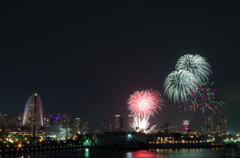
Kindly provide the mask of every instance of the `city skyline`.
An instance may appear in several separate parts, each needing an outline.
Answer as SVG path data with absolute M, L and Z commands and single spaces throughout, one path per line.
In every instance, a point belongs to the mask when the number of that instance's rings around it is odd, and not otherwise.
M 23 111 L 27 99 L 32 93 L 37 92 L 41 95 L 44 115 L 62 113 L 71 114 L 73 118 L 79 118 L 93 123 L 92 127 L 100 128 L 104 119 L 113 123 L 115 114 L 121 115 L 125 120 L 130 113 L 127 108 L 127 100 L 133 91 L 147 89 L 153 89 L 163 94 L 164 104 L 162 111 L 150 118 L 151 124 L 157 124 L 158 128 L 168 121 L 171 126 L 182 125 L 182 121 L 191 119 L 190 127 L 195 124 L 194 129 L 204 125 L 204 116 L 212 115 L 216 117 L 223 115 L 228 116 L 229 130 L 235 131 L 240 130 L 237 121 L 240 117 L 237 112 L 239 109 L 240 77 L 237 71 L 240 67 L 238 61 L 240 31 L 239 2 L 200 3 L 196 2 L 186 3 L 142 2 L 113 2 L 109 3 L 99 2 L 80 2 L 73 4 L 69 2 L 59 3 L 50 2 L 46 3 L 28 2 L 1 2 L 1 16 L 2 24 L 0 28 L 1 39 L 0 56 L 0 113 L 16 114 Z M 214 114 L 208 111 L 204 115 L 200 112 L 185 111 L 166 96 L 163 88 L 164 80 L 174 69 L 179 58 L 186 54 L 198 54 L 206 58 L 210 64 L 213 74 L 209 76 L 210 82 L 214 82 L 214 88 L 218 89 L 221 100 L 228 105 L 221 107 L 222 113 Z

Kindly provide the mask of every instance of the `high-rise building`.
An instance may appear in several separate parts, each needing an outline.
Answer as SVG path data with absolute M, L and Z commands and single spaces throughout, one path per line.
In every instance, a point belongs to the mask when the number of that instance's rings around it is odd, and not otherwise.
M 121 116 L 120 125 L 120 130 L 121 132 L 125 130 L 124 127 L 124 120 Z
M 86 121 L 87 122 L 84 122 L 82 126 L 81 133 L 86 134 L 92 133 L 91 132 L 91 127 L 90 122 Z
M 225 134 L 227 134 L 227 116 L 221 116 L 219 117 L 220 119 L 220 125 L 219 123 L 220 128 L 218 129 L 220 129 L 220 133 Z
M 56 115 L 51 117 L 51 125 L 54 125 L 52 126 L 57 125 L 63 125 L 68 127 L 70 122 L 70 116 L 72 115 L 66 114 L 59 114 L 59 113 Z
M 204 133 L 208 135 L 214 134 L 213 133 L 214 130 L 213 125 L 213 116 L 208 116 L 210 117 L 205 116 L 204 119 L 205 117 L 205 126 Z
M 4 113 L 5 114 L 0 113 L 0 125 L 3 126 L 9 126 L 10 125 L 11 115 Z
M 108 130 L 109 126 L 108 128 L 108 123 L 106 119 L 103 121 L 102 128 L 103 132 L 109 132 L 109 128 Z
M 15 126 L 21 126 L 22 125 L 23 115 L 22 113 L 17 113 L 15 116 L 14 114 L 11 120 L 11 124 Z
M 35 136 L 35 134 L 38 133 L 39 128 L 42 126 L 43 126 L 43 113 L 42 102 L 40 96 L 37 92 L 35 92 L 29 97 L 26 103 L 23 116 L 23 120 L 22 125 L 25 126 L 29 127 L 29 128 L 33 135 L 34 138 Z
M 127 124 L 127 131 L 131 131 L 130 132 L 134 131 L 133 127 L 132 126 L 134 120 L 134 116 L 132 115 L 128 115 Z
M 108 126 L 109 132 L 113 132 L 113 127 L 112 123 L 109 123 L 109 128 Z
M 81 124 L 81 118 L 75 118 L 73 126 L 73 130 L 74 134 L 80 134 Z
M 50 127 L 51 125 L 51 121 L 52 115 L 44 115 L 43 117 L 43 121 L 44 127 Z
M 121 116 L 119 115 L 115 115 L 114 128 L 115 133 L 116 131 L 120 131 L 120 126 Z
M 216 127 L 216 135 L 219 135 L 221 132 L 220 124 L 217 124 Z

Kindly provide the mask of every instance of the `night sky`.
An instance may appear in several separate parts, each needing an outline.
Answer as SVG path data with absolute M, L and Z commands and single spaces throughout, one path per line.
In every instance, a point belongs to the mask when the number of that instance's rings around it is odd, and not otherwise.
M 193 1 L 182 3 L 172 1 L 168 3 L 157 1 L 135 1 L 126 2 L 120 1 L 92 1 L 75 3 L 67 1 L 53 1 L 41 2 L 15 1 L 0 2 L 0 112 L 12 114 L 22 113 L 28 97 L 34 92 L 38 92 L 42 98 L 44 114 L 72 114 L 72 119 L 78 117 L 85 121 L 90 121 L 93 128 L 100 128 L 104 118 L 113 123 L 115 114 L 121 114 L 125 120 L 129 112 L 127 105 L 127 100 L 133 91 L 151 88 L 163 94 L 163 83 L 168 74 L 174 71 L 177 60 L 185 54 L 198 54 L 208 59 L 213 73 L 210 77 L 210 82 L 215 82 L 213 87 L 219 90 L 219 96 L 227 105 L 221 108 L 223 115 L 228 115 L 228 131 L 240 131 L 239 119 L 240 103 L 240 77 L 239 73 L 240 67 L 239 63 L 240 41 L 240 1 L 217 1 L 213 2 Z M 195 130 L 202 126 L 204 115 L 199 110 L 195 113 L 178 109 L 179 104 L 175 104 L 164 95 L 165 105 L 160 112 L 151 118 L 152 124 L 157 123 L 159 127 L 168 121 L 171 127 L 176 126 L 182 126 L 182 119 L 191 119 L 190 127 Z M 209 111 L 205 116 L 213 115 L 216 124 L 221 113 L 214 114 Z

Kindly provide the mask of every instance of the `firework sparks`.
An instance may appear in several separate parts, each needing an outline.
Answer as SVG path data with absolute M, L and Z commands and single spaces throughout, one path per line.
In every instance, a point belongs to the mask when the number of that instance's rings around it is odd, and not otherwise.
M 153 113 L 158 111 L 156 110 L 160 110 L 162 105 L 163 105 L 163 101 L 162 96 L 161 94 L 151 89 L 152 90 L 135 91 L 130 97 L 128 101 L 128 108 L 131 112 L 134 115 L 138 115 L 142 117 L 155 114 Z
M 219 110 L 218 111 L 221 112 L 219 109 L 219 105 L 221 107 L 226 104 L 225 103 L 221 101 L 217 101 L 221 98 L 217 96 L 218 90 L 211 87 L 208 82 L 205 83 L 200 85 L 198 89 L 195 94 L 190 97 L 189 96 L 189 100 L 193 103 L 192 108 L 196 110 L 196 109 L 200 108 L 204 114 L 205 109 L 209 109 L 213 111 L 215 114 L 215 110 Z M 213 85 L 213 83 L 210 84 Z
M 151 89 L 151 90 L 136 91 L 132 94 L 131 94 L 129 99 L 128 102 L 128 108 L 131 112 L 132 115 L 134 115 L 134 119 L 132 125 L 131 125 L 134 130 L 135 128 L 135 131 L 140 132 L 148 133 L 153 131 L 154 130 L 156 125 L 155 125 L 150 128 L 149 127 L 150 123 L 149 122 L 149 117 L 155 113 L 157 113 L 157 110 L 160 110 L 163 105 L 163 101 L 162 96 L 161 94 Z
M 186 97 L 193 94 L 197 87 L 197 81 L 193 74 L 185 70 L 180 70 L 178 71 L 174 71 L 168 75 L 168 76 L 165 80 L 164 85 L 164 89 L 165 89 L 164 93 L 171 99 L 173 98 L 175 103 L 178 102 L 186 102 Z
M 207 81 L 208 81 L 208 76 L 212 73 L 210 69 L 210 64 L 206 62 L 207 59 L 197 54 L 193 55 L 189 54 L 182 56 L 178 61 L 176 65 L 176 70 L 185 70 L 193 74 L 198 81 L 199 84 L 203 83 Z

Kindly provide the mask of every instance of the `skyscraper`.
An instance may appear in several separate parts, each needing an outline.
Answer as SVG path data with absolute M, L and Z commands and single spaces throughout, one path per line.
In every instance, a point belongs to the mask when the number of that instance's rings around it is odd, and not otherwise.
M 133 115 L 128 115 L 127 124 L 127 131 L 131 131 L 130 132 L 134 131 L 133 127 L 132 126 L 134 119 Z
M 116 131 L 120 131 L 120 126 L 121 116 L 119 115 L 115 115 L 114 129 L 116 133 Z
M 214 131 L 213 124 L 213 116 L 208 116 L 210 117 L 205 116 L 204 119 L 205 117 L 205 127 L 204 132 L 205 134 L 209 134 L 209 135 L 213 134 L 213 129 Z
M 43 115 L 43 121 L 44 127 L 50 127 L 51 125 L 51 119 L 52 115 Z
M 109 128 L 108 130 L 109 126 L 108 128 L 108 123 L 106 119 L 103 121 L 102 128 L 103 132 L 109 132 Z
M 227 116 L 222 116 L 218 117 L 220 118 L 220 133 L 225 134 L 227 133 Z
M 22 125 L 25 126 L 29 127 L 29 128 L 33 135 L 34 138 L 35 136 L 35 134 L 38 133 L 39 128 L 42 126 L 43 126 L 43 113 L 42 102 L 40 96 L 37 92 L 35 92 L 29 97 L 26 103 L 23 115 L 23 120 Z
M 75 118 L 73 126 L 73 130 L 74 134 L 80 134 L 81 124 L 81 118 Z

